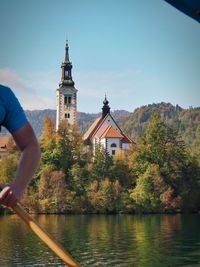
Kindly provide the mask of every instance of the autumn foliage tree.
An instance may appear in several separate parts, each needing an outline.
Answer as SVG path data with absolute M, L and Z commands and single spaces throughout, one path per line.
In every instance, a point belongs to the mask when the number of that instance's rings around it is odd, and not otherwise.
M 31 183 L 24 200 L 24 204 L 31 211 L 46 213 L 115 213 L 128 212 L 132 213 L 137 212 L 165 212 L 194 211 L 200 208 L 200 165 L 198 156 L 199 154 L 198 148 L 199 144 L 197 139 L 196 148 L 192 154 L 176 130 L 172 127 L 165 124 L 159 115 L 155 113 L 151 117 L 149 123 L 145 126 L 146 130 L 144 134 L 133 148 L 128 154 L 117 151 L 115 156 L 111 157 L 101 145 L 97 144 L 95 148 L 95 154 L 84 145 L 81 134 L 77 126 L 71 126 L 64 121 L 60 123 L 58 131 L 55 130 L 55 126 L 52 120 L 47 117 L 44 121 L 43 135 L 40 141 L 42 153 L 42 158 L 40 167 Z M 0 161 L 1 172 L 0 177 L 0 182 L 8 182 L 13 178 L 19 156 L 19 152 L 13 143 L 10 147 L 10 152 L 8 156 Z M 196 137 L 199 133 L 198 126 L 196 129 Z
M 192 175 L 191 168 L 194 163 L 191 158 L 185 145 L 175 130 L 164 124 L 158 114 L 153 114 L 153 115 L 147 127 L 147 129 L 136 150 L 132 156 L 132 173 L 136 178 L 136 186 L 131 195 L 135 202 L 140 204 L 141 209 L 154 211 L 165 210 L 181 210 L 184 206 L 184 202 L 187 197 L 190 197 L 190 195 L 194 189 L 199 190 L 198 181 L 198 171 L 196 167 Z M 160 191 L 156 191 L 155 187 L 158 182 L 157 179 L 159 179 L 162 185 Z M 152 166 L 156 166 L 157 170 L 156 173 L 152 174 Z M 170 207 L 169 202 L 174 203 Z M 195 206 L 196 199 L 192 205 Z

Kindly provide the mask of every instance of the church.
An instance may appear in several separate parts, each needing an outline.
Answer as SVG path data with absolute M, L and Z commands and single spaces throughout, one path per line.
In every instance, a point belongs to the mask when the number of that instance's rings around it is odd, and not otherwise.
M 105 148 L 109 155 L 113 156 L 117 153 L 115 152 L 120 150 L 124 151 L 127 151 L 131 149 L 133 142 L 129 137 L 125 135 L 116 122 L 110 113 L 110 110 L 109 103 L 106 97 L 103 103 L 102 113 L 101 117 L 97 118 L 93 123 L 85 134 L 84 133 L 83 139 L 85 143 L 92 146 L 93 148 L 94 154 L 95 152 L 95 145 L 100 144 Z
M 111 114 L 110 111 L 109 102 L 105 96 L 103 103 L 102 113 L 101 117 L 97 118 L 89 128 L 83 136 L 83 140 L 85 144 L 92 146 L 92 147 L 95 154 L 95 148 L 97 144 L 101 144 L 111 156 L 115 155 L 117 150 L 126 151 L 130 150 L 134 142 L 126 135 L 124 133 L 120 128 Z M 67 40 L 65 50 L 65 57 L 64 61 L 61 66 L 62 71 L 61 80 L 59 87 L 56 91 L 57 101 L 56 129 L 58 130 L 59 125 L 61 121 L 65 120 L 71 125 L 77 124 L 77 94 L 78 90 L 74 86 L 75 84 L 72 77 L 72 64 L 69 59 L 69 48 Z

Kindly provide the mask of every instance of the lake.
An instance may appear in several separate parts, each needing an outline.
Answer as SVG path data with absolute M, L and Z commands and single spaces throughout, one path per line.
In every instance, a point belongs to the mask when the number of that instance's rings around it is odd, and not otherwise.
M 150 267 L 177 267 L 175 266 L 195 267 L 200 266 L 200 214 L 182 215 L 178 214 L 176 215 L 73 215 L 39 215 L 34 217 L 44 229 L 45 229 L 83 266 Z M 0 216 L 0 267 L 49 266 L 65 266 L 60 259 L 57 258 L 25 225 L 16 215 L 8 215 L 6 216 Z

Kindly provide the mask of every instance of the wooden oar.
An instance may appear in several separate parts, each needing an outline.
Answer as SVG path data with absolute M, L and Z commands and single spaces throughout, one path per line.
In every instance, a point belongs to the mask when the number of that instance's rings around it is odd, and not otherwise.
M 18 204 L 12 207 L 12 208 L 16 213 L 28 226 L 49 248 L 58 256 L 62 259 L 64 263 L 71 267 L 80 267 L 80 265 L 74 261 L 70 255 L 66 252 L 64 250 L 59 244 L 52 239 L 48 233 L 44 231 L 32 217 L 24 210 L 20 204 Z

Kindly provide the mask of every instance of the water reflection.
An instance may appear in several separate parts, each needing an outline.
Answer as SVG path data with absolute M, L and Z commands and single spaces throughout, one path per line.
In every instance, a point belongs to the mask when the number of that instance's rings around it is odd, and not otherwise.
M 125 266 L 130 267 L 173 267 L 180 266 L 191 267 L 200 266 L 200 233 L 199 231 L 200 215 L 149 215 L 141 216 L 123 215 L 109 216 L 99 215 L 65 216 L 41 215 L 43 216 L 36 216 L 36 220 L 79 262 L 84 266 L 117 266 L 121 267 Z M 16 216 L 0 216 L 0 267 L 31 266 L 64 266 L 62 262 L 31 232 L 27 228 Z

